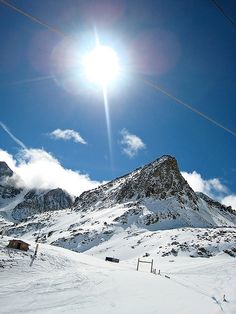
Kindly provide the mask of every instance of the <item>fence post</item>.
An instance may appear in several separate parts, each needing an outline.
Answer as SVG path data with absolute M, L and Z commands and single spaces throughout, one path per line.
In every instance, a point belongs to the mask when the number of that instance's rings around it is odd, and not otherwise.
M 136 270 L 138 271 L 139 267 L 139 259 L 138 257 L 137 268 Z
M 31 259 L 30 268 L 32 266 L 35 259 L 36 259 L 39 245 L 39 243 L 37 243 L 36 246 L 34 254 Z
M 153 260 L 152 258 L 151 267 L 151 274 L 153 271 Z

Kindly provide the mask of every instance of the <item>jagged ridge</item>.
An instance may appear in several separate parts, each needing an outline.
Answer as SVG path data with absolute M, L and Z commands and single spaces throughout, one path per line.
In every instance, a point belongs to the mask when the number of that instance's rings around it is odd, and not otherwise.
M 29 216 L 47 211 L 53 211 L 67 208 L 71 207 L 73 202 L 73 198 L 65 191 L 59 188 L 47 191 L 43 191 L 31 190 L 24 196 L 24 201 L 20 203 L 13 209 L 12 213 L 12 217 L 16 220 L 21 220 Z

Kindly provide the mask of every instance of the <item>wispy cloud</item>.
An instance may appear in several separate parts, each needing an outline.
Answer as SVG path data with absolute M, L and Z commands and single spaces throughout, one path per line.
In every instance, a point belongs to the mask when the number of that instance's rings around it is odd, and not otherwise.
M 122 129 L 120 133 L 121 133 L 122 138 L 120 142 L 122 146 L 122 149 L 123 153 L 127 155 L 131 158 L 137 155 L 140 150 L 146 148 L 146 146 L 142 140 L 141 138 L 136 135 L 132 134 L 126 129 Z
M 77 143 L 83 144 L 87 144 L 87 142 L 83 139 L 79 133 L 73 130 L 69 129 L 62 130 L 60 129 L 56 129 L 49 134 L 51 138 L 58 140 L 59 139 L 68 140 L 72 140 Z
M 80 195 L 83 191 L 95 188 L 96 187 L 101 184 L 101 182 L 95 181 L 90 178 L 88 174 L 83 174 L 78 171 L 73 171 L 73 170 L 64 168 L 56 158 L 52 154 L 41 149 L 23 149 L 15 156 L 13 156 L 7 152 L 0 149 L 0 160 L 6 161 L 9 166 L 15 173 L 14 178 L 17 186 L 24 187 L 30 189 L 34 188 L 39 189 L 51 189 L 59 187 L 74 195 Z
M 6 125 L 0 121 L 0 125 L 5 132 L 11 137 L 14 142 L 15 140 L 15 144 L 16 142 L 21 148 L 26 149 L 27 149 L 26 145 L 15 136 L 12 133 Z

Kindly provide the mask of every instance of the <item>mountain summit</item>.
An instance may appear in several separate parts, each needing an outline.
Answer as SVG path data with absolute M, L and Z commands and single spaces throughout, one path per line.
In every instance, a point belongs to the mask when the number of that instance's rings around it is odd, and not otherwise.
M 87 191 L 81 194 L 81 196 L 76 199 L 74 206 L 76 210 L 92 207 L 96 208 L 129 202 L 138 202 L 146 199 L 159 200 L 164 200 L 175 197 L 181 203 L 185 203 L 187 198 L 192 209 L 197 209 L 197 196 L 180 173 L 176 159 L 173 157 L 165 155 L 151 163 L 137 169 L 129 174 L 123 176 L 112 181 L 93 190 Z

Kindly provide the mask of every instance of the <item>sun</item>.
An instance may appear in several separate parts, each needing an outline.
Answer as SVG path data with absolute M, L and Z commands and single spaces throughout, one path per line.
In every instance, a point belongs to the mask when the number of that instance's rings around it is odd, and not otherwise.
M 112 81 L 116 79 L 120 71 L 119 58 L 115 51 L 109 46 L 97 45 L 96 48 L 84 56 L 83 63 L 86 75 L 89 81 L 98 85 L 102 86 L 106 86 Z

